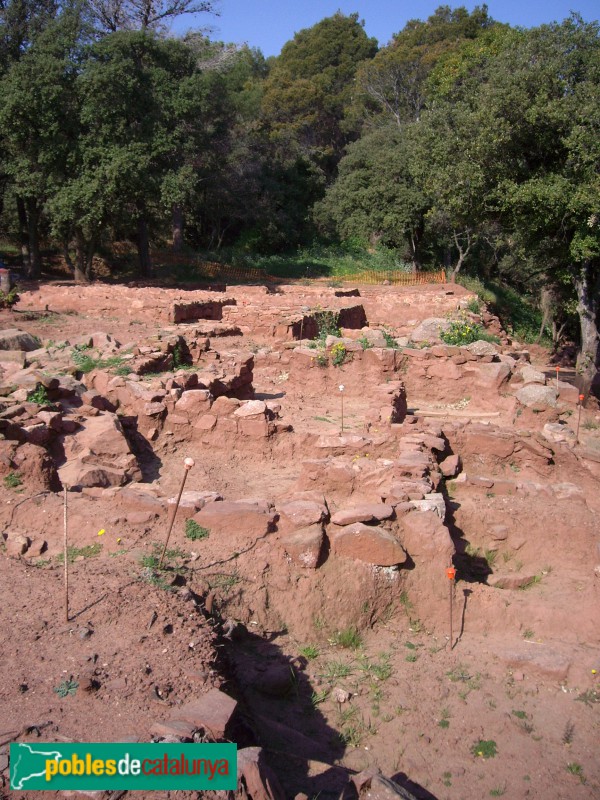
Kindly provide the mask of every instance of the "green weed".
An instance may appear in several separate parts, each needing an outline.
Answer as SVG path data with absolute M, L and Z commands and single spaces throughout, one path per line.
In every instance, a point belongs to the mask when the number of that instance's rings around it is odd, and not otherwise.
M 185 525 L 185 537 L 193 541 L 209 538 L 210 532 L 207 528 L 200 526 L 194 519 L 187 519 Z
M 60 698 L 64 698 L 70 695 L 75 695 L 79 685 L 77 681 L 72 679 L 64 680 L 57 686 L 53 690 Z
M 23 482 L 19 473 L 14 472 L 10 471 L 3 479 L 3 483 L 6 488 L 16 488 L 22 485 Z
M 321 677 L 331 683 L 334 683 L 339 680 L 350 676 L 353 672 L 352 668 L 350 665 L 337 661 L 330 661 L 325 664 L 324 672 Z
M 471 752 L 474 756 L 486 759 L 492 758 L 497 755 L 497 746 L 495 740 L 480 740 L 471 746 Z
M 345 363 L 347 359 L 348 353 L 346 348 L 344 344 L 339 342 L 332 346 L 330 353 L 331 361 L 334 366 L 340 366 Z
M 362 645 L 362 637 L 356 628 L 352 627 L 336 632 L 332 637 L 330 641 L 331 644 L 348 649 L 359 649 Z
M 581 783 L 584 784 L 586 783 L 586 778 L 585 778 L 582 765 L 576 762 L 569 762 L 566 766 L 567 771 L 571 774 L 578 777 Z
M 300 655 L 304 656 L 306 659 L 311 660 L 317 659 L 319 655 L 319 651 L 316 646 L 308 645 L 299 650 Z
M 395 349 L 399 349 L 399 346 L 394 337 L 386 330 L 380 330 L 383 336 L 386 343 L 387 348 Z
M 67 554 L 68 562 L 72 563 L 80 557 L 85 559 L 98 556 L 102 549 L 102 544 L 98 542 L 79 548 L 73 546 L 67 547 Z M 64 553 L 62 552 L 56 556 L 57 563 L 64 563 Z
M 41 406 L 53 406 L 49 398 L 48 393 L 46 387 L 39 383 L 34 390 L 30 391 L 27 395 L 27 401 L 34 403 Z

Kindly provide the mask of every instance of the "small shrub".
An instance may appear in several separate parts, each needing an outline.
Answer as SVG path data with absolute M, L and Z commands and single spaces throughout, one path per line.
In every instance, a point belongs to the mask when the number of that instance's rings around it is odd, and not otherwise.
M 6 488 L 16 488 L 22 485 L 22 481 L 19 474 L 14 472 L 9 472 L 3 479 L 3 483 Z
M 209 537 L 210 532 L 208 529 L 201 526 L 192 519 L 187 519 L 185 525 L 185 537 L 191 540 L 195 541 L 204 539 Z
M 330 352 L 331 359 L 333 366 L 340 366 L 346 361 L 347 355 L 347 349 L 343 343 L 340 342 L 333 345 Z
M 318 338 L 323 340 L 329 335 L 340 337 L 341 333 L 339 326 L 339 312 L 328 310 L 319 310 L 314 313 L 314 317 L 318 328 Z
M 475 297 L 477 298 L 472 298 L 468 301 L 467 306 L 468 311 L 474 314 L 480 314 L 481 310 L 481 304 L 479 298 Z
M 495 757 L 497 754 L 497 746 L 495 740 L 480 740 L 471 746 L 471 752 L 474 756 L 486 759 Z
M 46 387 L 39 383 L 34 390 L 28 392 L 27 397 L 27 401 L 43 406 L 52 405 L 49 399 Z
M 324 368 L 322 367 L 327 367 L 329 362 L 327 354 L 322 352 L 323 353 L 319 353 L 315 358 L 315 361 L 318 366 Z
M 386 330 L 382 330 L 381 332 L 384 338 L 386 343 L 386 347 L 394 349 L 399 349 L 399 346 L 394 337 Z
M 364 351 L 373 347 L 373 343 L 369 341 L 369 339 L 364 335 L 358 339 L 358 342 L 361 346 Z
M 17 292 L 16 288 L 12 288 L 8 293 L 4 292 L 0 290 L 0 309 L 10 308 L 17 303 L 18 303 L 20 298 Z

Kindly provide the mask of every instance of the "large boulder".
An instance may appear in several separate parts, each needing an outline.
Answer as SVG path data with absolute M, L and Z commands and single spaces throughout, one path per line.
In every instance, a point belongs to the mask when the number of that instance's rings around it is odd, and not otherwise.
M 522 404 L 535 410 L 544 410 L 548 408 L 555 408 L 557 405 L 557 393 L 554 386 L 545 386 L 538 383 L 527 384 L 517 391 L 516 396 L 517 400 Z
M 410 512 L 402 518 L 402 532 L 401 537 L 404 548 L 416 564 L 438 565 L 443 568 L 450 564 L 455 550 L 449 531 L 443 523 L 438 514 L 430 510 Z
M 64 446 L 67 462 L 59 471 L 61 481 L 72 487 L 111 486 L 120 486 L 132 480 L 140 480 L 142 476 L 136 456 L 132 453 L 118 417 L 111 413 L 104 413 L 91 417 L 87 417 L 75 434 L 64 438 Z
M 246 538 L 255 538 L 262 537 L 274 529 L 275 514 L 266 502 L 260 503 L 249 500 L 241 500 L 239 501 L 219 501 L 207 503 L 193 518 L 199 525 L 217 534 L 232 535 L 242 535 Z
M 336 555 L 359 560 L 369 564 L 380 566 L 390 566 L 402 564 L 406 561 L 406 553 L 392 534 L 382 528 L 375 526 L 370 526 L 357 522 L 343 527 L 330 526 L 328 533 L 331 543 L 332 552 Z
M 285 551 L 293 562 L 300 567 L 310 569 L 314 569 L 318 566 L 324 541 L 324 536 L 323 529 L 321 524 L 315 524 L 296 530 L 281 537 L 280 541 Z
M 38 339 L 27 332 L 16 329 L 7 329 L 0 332 L 0 350 L 15 351 L 21 351 L 30 352 L 36 350 L 40 347 L 40 343 Z
M 432 344 L 441 343 L 440 333 L 447 330 L 450 326 L 449 320 L 445 318 L 434 318 L 424 319 L 410 334 L 410 341 L 416 343 L 421 343 L 426 342 Z

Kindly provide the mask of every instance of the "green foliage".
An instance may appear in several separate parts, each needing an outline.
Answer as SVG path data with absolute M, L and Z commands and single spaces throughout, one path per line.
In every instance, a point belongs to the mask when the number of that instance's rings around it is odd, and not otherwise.
M 366 350 L 371 348 L 374 346 L 372 342 L 364 335 L 358 339 L 358 342 L 361 346 L 363 350 Z
M 481 306 L 480 302 L 478 298 L 471 298 L 467 304 L 467 310 L 471 313 L 476 314 L 480 314 L 481 310 Z
M 52 690 L 61 698 L 65 698 L 70 695 L 75 695 L 79 685 L 78 681 L 74 680 L 71 677 L 69 680 L 65 679 L 58 685 Z
M 49 399 L 48 394 L 46 387 L 41 384 L 38 384 L 35 390 L 30 391 L 27 395 L 27 401 L 30 402 L 35 403 L 41 406 L 46 406 L 53 405 Z
M 72 563 L 77 559 L 81 558 L 85 559 L 94 557 L 100 554 L 102 548 L 102 544 L 98 542 L 91 545 L 86 545 L 80 548 L 73 546 L 69 546 L 67 549 L 67 554 L 68 562 Z M 57 564 L 64 563 L 64 552 L 60 552 L 56 557 Z
M 314 312 L 314 316 L 318 329 L 318 338 L 323 341 L 330 335 L 338 337 L 342 334 L 339 327 L 339 312 L 328 310 L 318 310 Z
M 19 302 L 20 298 L 17 292 L 17 288 L 13 288 L 8 292 L 4 292 L 0 290 L 0 309 L 11 308 L 17 303 Z
M 3 483 L 6 488 L 16 488 L 22 485 L 23 482 L 19 473 L 11 471 L 7 475 L 3 477 Z
M 463 318 L 459 320 L 451 320 L 448 329 L 440 332 L 440 337 L 445 344 L 452 345 L 467 345 L 479 340 L 498 342 L 498 338 L 488 335 L 479 324 L 475 323 L 468 319 Z
M 471 746 L 471 752 L 474 756 L 486 759 L 495 757 L 497 754 L 497 746 L 495 740 L 480 740 Z
M 185 525 L 185 537 L 194 541 L 201 540 L 209 537 L 210 533 L 208 529 L 201 526 L 193 519 L 187 519 Z
M 316 646 L 308 645 L 299 649 L 299 654 L 309 660 L 313 660 L 319 657 L 319 650 Z
M 347 359 L 348 353 L 346 348 L 344 344 L 339 342 L 332 346 L 330 351 L 331 363 L 335 366 L 341 366 Z
M 579 777 L 581 783 L 584 784 L 586 783 L 586 779 L 584 775 L 583 767 L 579 763 L 575 762 L 569 762 L 566 766 L 567 771 L 571 774 L 575 776 Z
M 359 649 L 362 645 L 362 637 L 359 632 L 355 627 L 351 627 L 336 632 L 330 640 L 333 645 L 348 649 Z
M 393 349 L 399 349 L 399 346 L 395 338 L 387 330 L 383 329 L 381 332 L 385 341 L 387 347 Z

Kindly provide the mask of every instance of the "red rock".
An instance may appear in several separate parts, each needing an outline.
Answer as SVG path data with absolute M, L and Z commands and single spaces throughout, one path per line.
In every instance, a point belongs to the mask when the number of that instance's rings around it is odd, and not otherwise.
M 427 369 L 428 376 L 433 377 L 441 381 L 452 381 L 459 380 L 462 376 L 462 371 L 458 365 L 451 360 L 439 360 L 432 363 Z
M 11 557 L 19 557 L 25 554 L 29 549 L 31 541 L 28 537 L 21 534 L 9 534 L 6 544 L 6 552 Z
M 489 433 L 476 432 L 467 434 L 463 450 L 464 454 L 471 454 L 483 457 L 495 457 L 501 459 L 505 459 L 509 457 L 513 454 L 515 447 L 515 438 L 513 434 L 489 431 Z
M 214 401 L 211 407 L 211 414 L 217 417 L 227 416 L 233 413 L 240 405 L 240 401 L 234 398 L 230 398 L 225 396 L 221 396 Z
M 176 708 L 171 718 L 191 723 L 198 728 L 202 728 L 214 738 L 218 740 L 223 738 L 228 724 L 237 706 L 237 701 L 218 689 L 214 688 L 199 698 Z
M 406 553 L 392 534 L 380 527 L 363 525 L 365 524 L 358 522 L 351 525 L 339 528 L 333 525 L 328 531 L 332 550 L 334 554 L 359 560 L 363 562 L 380 566 L 390 566 L 406 562 Z
M 510 574 L 493 574 L 488 576 L 487 583 L 488 585 L 498 589 L 513 590 L 521 589 L 525 586 L 529 585 L 534 580 L 535 575 L 508 573 Z
M 205 413 L 210 409 L 212 397 L 208 390 L 198 389 L 192 389 L 183 392 L 181 398 L 176 402 L 175 407 L 177 413 L 180 414 L 194 417 Z
M 401 537 L 402 545 L 413 560 L 418 563 L 437 563 L 444 567 L 450 563 L 455 550 L 449 531 L 435 512 L 431 511 L 417 511 L 404 515 L 401 519 Z
M 261 748 L 255 747 L 251 747 L 238 750 L 237 760 L 238 786 L 245 789 L 245 796 L 254 800 L 285 800 L 285 794 L 276 775 L 268 765 Z
M 385 504 L 362 504 L 353 507 L 341 510 L 332 515 L 331 522 L 339 526 L 345 526 L 357 522 L 378 522 L 393 517 L 394 513 L 394 509 L 391 505 Z
M 234 534 L 246 537 L 260 537 L 273 530 L 275 515 L 272 511 L 266 513 L 254 504 L 246 502 L 221 501 L 208 503 L 192 518 L 199 524 L 212 532 L 230 535 Z
M 215 427 L 217 423 L 217 417 L 211 414 L 205 414 L 198 419 L 194 424 L 194 428 L 204 432 L 212 431 Z
M 295 564 L 303 568 L 314 569 L 318 566 L 324 540 L 323 528 L 320 523 L 299 529 L 284 535 L 280 538 L 280 542 L 284 549 Z
M 467 482 L 472 485 L 481 487 L 486 488 L 492 488 L 494 485 L 494 479 L 484 477 L 480 476 L 470 475 L 467 478 Z
M 278 505 L 278 510 L 295 528 L 303 528 L 324 521 L 327 517 L 327 507 L 323 504 L 308 500 L 292 500 Z
M 243 418 L 260 416 L 264 416 L 266 413 L 266 405 L 263 401 L 257 400 L 251 400 L 241 404 L 233 413 L 234 416 L 238 418 Z
M 148 402 L 144 404 L 142 413 L 147 416 L 155 416 L 163 414 L 166 410 L 166 405 L 162 402 Z
M 447 478 L 453 478 L 461 471 L 461 460 L 459 455 L 454 454 L 449 456 L 441 462 L 439 466 L 443 476 Z
M 150 729 L 150 735 L 158 737 L 164 737 L 173 736 L 183 738 L 192 738 L 193 734 L 197 730 L 197 726 L 190 722 L 179 719 L 172 719 L 167 721 L 158 721 L 153 724 Z
M 238 420 L 238 430 L 241 435 L 256 438 L 266 438 L 270 432 L 268 423 L 265 416 L 254 415 L 254 416 L 245 417 Z

